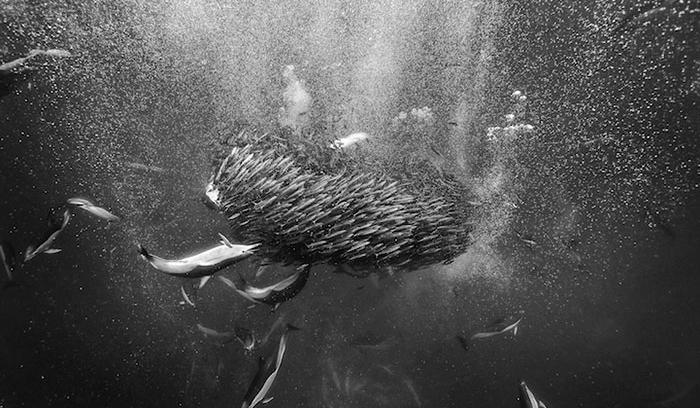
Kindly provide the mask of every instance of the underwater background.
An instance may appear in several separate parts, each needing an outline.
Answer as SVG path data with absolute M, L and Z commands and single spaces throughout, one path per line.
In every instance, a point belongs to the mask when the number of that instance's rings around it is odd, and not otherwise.
M 699 33 L 697 2 L 579 1 L 306 1 L 266 2 L 211 0 L 141 1 L 0 1 L 0 62 L 7 62 L 36 49 L 65 49 L 73 55 L 50 64 L 0 100 L 0 237 L 23 250 L 45 230 L 47 209 L 74 196 L 88 197 L 123 218 L 112 225 L 90 217 L 74 217 L 55 243 L 62 253 L 38 256 L 13 272 L 18 285 L 0 290 L 0 407 L 238 407 L 256 370 L 256 353 L 247 353 L 238 343 L 216 344 L 203 337 L 196 324 L 224 332 L 243 325 L 262 337 L 279 320 L 301 328 L 292 334 L 267 407 L 517 407 L 518 381 L 523 379 L 548 407 L 695 407 L 700 399 L 700 288 Z M 473 244 L 453 263 L 358 280 L 323 264 L 314 267 L 305 290 L 275 311 L 251 304 L 215 280 L 196 292 L 195 308 L 183 301 L 179 287 L 193 289 L 196 284 L 159 273 L 138 257 L 137 242 L 169 258 L 207 248 L 230 230 L 225 218 L 206 208 L 200 199 L 212 171 L 211 156 L 222 130 L 240 121 L 262 127 L 314 127 L 332 139 L 363 131 L 377 140 L 388 134 L 404 135 L 400 143 L 368 144 L 372 155 L 389 161 L 410 153 L 455 176 L 474 195 Z M 468 337 L 496 320 L 512 321 L 523 316 L 517 336 L 505 335 L 474 342 L 465 350 L 455 336 Z M 254 275 L 257 266 L 246 261 L 220 273 L 225 276 Z M 624 19 L 659 5 L 668 9 L 646 22 Z M 532 125 L 527 132 L 501 133 L 509 124 Z

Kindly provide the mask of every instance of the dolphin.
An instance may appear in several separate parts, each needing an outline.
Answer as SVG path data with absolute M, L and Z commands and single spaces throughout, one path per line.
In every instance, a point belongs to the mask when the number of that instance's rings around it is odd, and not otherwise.
M 250 285 L 241 277 L 242 285 L 241 289 L 229 279 L 220 276 L 219 279 L 247 299 L 255 303 L 264 303 L 276 307 L 281 303 L 291 299 L 297 295 L 303 288 L 307 282 L 309 274 L 311 268 L 309 264 L 303 264 L 297 268 L 297 271 L 293 274 L 279 282 L 262 288 L 258 288 Z
M 234 245 L 225 237 L 219 233 L 221 240 L 219 245 L 191 256 L 180 259 L 172 260 L 165 259 L 151 254 L 140 243 L 138 246 L 141 257 L 147 261 L 156 269 L 167 274 L 180 277 L 191 278 L 199 278 L 212 275 L 217 272 L 253 254 L 252 250 L 259 246 L 259 244 L 247 245 Z
M 7 275 L 9 281 L 13 281 L 12 272 L 16 264 L 16 253 L 12 244 L 8 241 L 0 241 L 0 259 Z
M 471 336 L 471 340 L 476 339 L 486 338 L 503 334 L 507 333 L 508 331 L 512 331 L 514 336 L 517 335 L 518 328 L 521 321 L 522 321 L 522 317 L 515 322 L 501 329 L 493 330 L 491 331 L 479 332 Z
M 105 220 L 112 222 L 113 221 L 118 221 L 120 218 L 101 207 L 97 206 L 88 200 L 81 198 L 71 198 L 67 200 L 67 204 L 73 205 L 86 211 L 93 215 Z
M 51 246 L 59 234 L 69 222 L 71 216 L 69 210 L 63 207 L 55 208 L 50 210 L 48 218 L 48 229 L 37 246 L 30 245 L 25 252 L 24 261 L 27 262 L 32 259 L 37 255 L 41 253 L 52 254 L 62 251 L 59 249 L 51 248 Z M 59 212 L 61 208 L 64 212 Z
M 288 333 L 293 330 L 299 329 L 287 323 L 287 329 L 280 339 L 279 345 L 275 353 L 267 358 L 260 357 L 258 363 L 258 370 L 246 393 L 242 404 L 242 408 L 253 408 L 259 404 L 264 403 L 271 400 L 265 398 L 267 394 L 270 390 L 279 371 L 286 349 Z
M 536 398 L 527 385 L 525 381 L 521 380 L 519 390 L 519 399 L 521 408 L 546 408 L 545 404 L 541 401 Z

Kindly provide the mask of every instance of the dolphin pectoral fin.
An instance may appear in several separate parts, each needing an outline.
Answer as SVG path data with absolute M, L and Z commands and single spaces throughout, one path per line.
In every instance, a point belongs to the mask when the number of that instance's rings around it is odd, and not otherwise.
M 62 251 L 62 249 L 52 248 L 51 248 L 44 251 L 45 254 L 53 254 L 58 253 Z
M 233 245 L 223 234 L 219 233 L 218 234 L 221 239 L 221 243 L 224 245 L 228 246 L 229 248 L 233 247 Z
M 198 290 L 203 288 L 202 287 L 211 279 L 212 276 L 210 275 L 206 275 L 208 276 L 203 276 L 200 280 L 199 287 L 198 285 Z
M 262 402 L 261 400 L 261 404 L 266 404 L 270 402 L 274 399 L 274 396 L 263 400 Z
M 518 328 L 517 324 L 514 328 L 513 332 L 513 336 L 517 336 Z

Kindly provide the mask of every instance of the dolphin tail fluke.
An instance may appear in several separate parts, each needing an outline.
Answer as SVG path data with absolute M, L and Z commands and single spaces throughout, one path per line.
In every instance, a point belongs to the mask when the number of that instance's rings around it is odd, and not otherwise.
M 139 253 L 143 258 L 149 261 L 153 258 L 152 257 L 148 252 L 145 247 L 144 248 L 141 244 L 137 244 Z

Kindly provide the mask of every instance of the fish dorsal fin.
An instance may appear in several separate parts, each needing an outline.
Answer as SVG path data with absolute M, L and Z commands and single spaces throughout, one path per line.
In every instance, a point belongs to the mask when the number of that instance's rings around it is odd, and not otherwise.
M 229 247 L 233 247 L 233 245 L 223 234 L 219 233 L 218 234 L 221 239 L 221 243 Z

